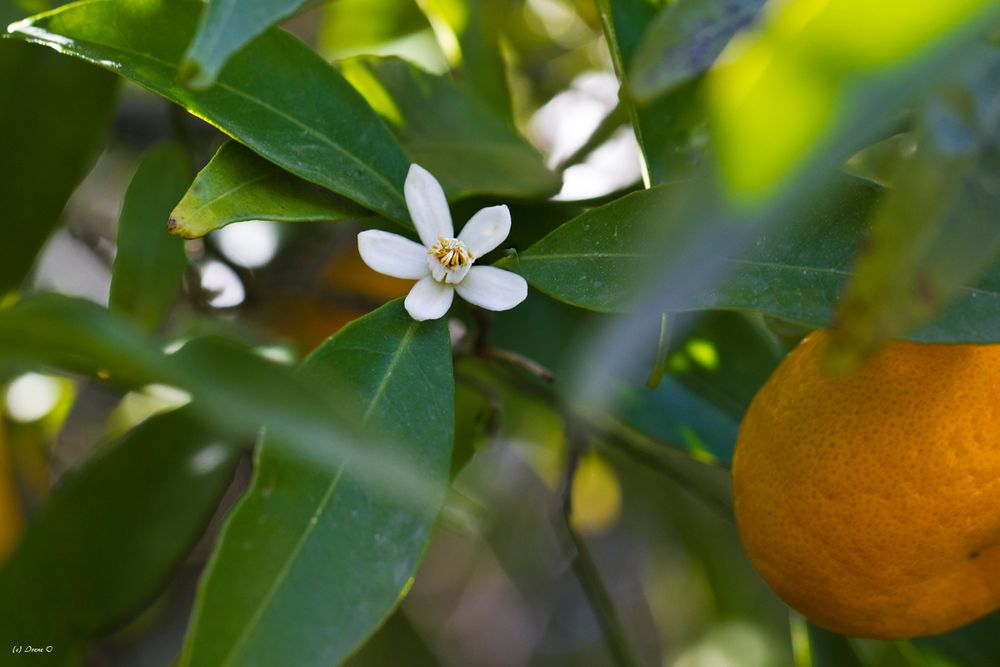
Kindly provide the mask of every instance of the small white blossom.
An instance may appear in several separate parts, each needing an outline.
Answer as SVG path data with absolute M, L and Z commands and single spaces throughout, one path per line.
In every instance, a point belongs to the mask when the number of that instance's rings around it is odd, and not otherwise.
M 476 213 L 466 224 L 459 235 L 455 237 L 451 216 L 443 190 L 434 176 L 418 165 L 411 164 L 404 187 L 406 203 L 422 245 L 399 235 L 377 230 L 362 231 L 358 237 L 358 248 L 363 261 L 377 272 L 398 278 L 418 280 L 405 299 L 405 308 L 414 319 L 420 321 L 441 318 L 448 310 L 456 292 L 468 302 L 489 310 L 498 311 L 512 309 L 527 297 L 527 283 L 520 275 L 490 266 L 474 266 L 475 261 L 500 245 L 510 233 L 511 217 L 506 205 L 485 208 Z

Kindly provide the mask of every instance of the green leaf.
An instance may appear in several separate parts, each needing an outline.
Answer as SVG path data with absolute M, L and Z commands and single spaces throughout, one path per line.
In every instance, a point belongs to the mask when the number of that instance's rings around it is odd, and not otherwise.
M 341 75 L 301 41 L 278 29 L 269 30 L 235 55 L 212 88 L 193 92 L 178 83 L 178 66 L 203 5 L 195 0 L 135 0 L 123 3 L 110 0 L 87 0 L 10 26 L 11 36 L 47 45 L 67 54 L 102 65 L 175 102 L 219 128 L 264 157 L 296 175 L 330 189 L 396 221 L 408 220 L 401 187 L 409 164 L 398 145 L 380 119 Z M 307 93 L 309 104 L 302 103 Z
M 317 48 L 324 57 L 331 61 L 335 61 L 363 54 L 394 55 L 405 56 L 435 72 L 447 71 L 448 64 L 436 41 L 430 24 L 414 0 L 338 0 L 327 4 L 317 38 Z
M 156 330 L 174 302 L 186 265 L 183 242 L 168 235 L 165 222 L 191 180 L 191 161 L 181 147 L 167 144 L 151 150 L 142 161 L 126 193 L 118 228 L 116 257 L 113 267 L 109 307 L 112 311 L 130 314 L 148 331 Z
M 49 366 L 90 375 L 106 377 L 122 385 L 138 387 L 155 382 L 169 382 L 172 372 L 166 355 L 147 340 L 134 322 L 111 314 L 91 302 L 55 294 L 41 293 L 27 298 L 11 306 L 0 309 L 0 360 Z
M 298 458 L 324 470 L 336 469 L 349 456 L 353 463 L 352 473 L 371 487 L 419 508 L 436 499 L 437 489 L 418 469 L 383 448 L 370 436 L 362 436 L 351 427 L 360 417 L 349 412 L 341 400 L 331 404 L 328 393 L 314 381 L 232 342 L 213 338 L 194 339 L 172 354 L 166 354 L 144 336 L 133 322 L 117 317 L 91 303 L 58 295 L 40 294 L 0 310 L 0 360 L 81 372 L 130 388 L 155 383 L 171 385 L 192 394 L 191 411 L 207 423 L 236 437 L 252 437 L 263 425 L 274 438 L 275 447 L 283 447 L 290 458 Z
M 1000 201 L 1000 114 L 997 109 L 1000 66 L 995 47 L 984 45 L 982 55 L 971 72 L 953 83 L 926 103 L 917 133 L 917 149 L 902 162 L 894 178 L 894 187 L 873 216 L 871 240 L 860 257 L 840 308 L 834 335 L 834 362 L 851 368 L 867 353 L 889 339 L 901 337 L 916 326 L 929 320 L 968 284 L 975 281 L 1000 258 L 1000 233 L 994 216 Z
M 631 60 L 630 92 L 642 101 L 650 101 L 700 76 L 707 71 L 734 35 L 752 22 L 763 5 L 763 0 L 678 0 L 662 10 L 650 24 L 637 47 Z
M 947 633 L 933 636 L 914 639 L 913 643 L 919 647 L 948 657 L 955 664 L 964 667 L 992 667 L 996 655 L 1000 654 L 1000 614 L 995 612 L 978 620 Z
M 437 492 L 433 506 L 416 509 L 357 484 L 351 458 L 333 472 L 287 456 L 270 434 L 261 448 L 254 483 L 228 522 L 202 584 L 182 663 L 186 667 L 256 664 L 332 665 L 344 660 L 387 618 L 405 591 L 423 552 L 448 480 L 454 421 L 454 393 L 448 332 L 445 322 L 414 323 L 397 300 L 347 326 L 315 351 L 301 367 L 304 374 L 326 387 L 331 399 L 347 402 L 362 412 L 365 426 L 385 437 L 389 451 L 431 480 Z
M 682 289 L 671 289 L 662 309 L 669 311 L 716 309 L 756 311 L 809 327 L 829 326 L 843 287 L 851 275 L 854 257 L 868 235 L 868 217 L 884 190 L 868 181 L 844 180 L 814 203 L 808 216 L 774 229 L 751 245 L 721 258 L 722 274 L 708 285 L 694 279 Z M 533 286 L 558 299 L 588 309 L 611 312 L 628 311 L 647 275 L 650 247 L 689 247 L 691 234 L 705 233 L 708 229 L 691 229 L 683 216 L 672 215 L 676 196 L 685 187 L 682 183 L 638 192 L 587 212 L 561 226 L 527 250 L 497 263 L 524 276 Z M 997 340 L 1000 317 L 1000 270 L 994 270 L 976 285 L 965 285 L 944 314 L 910 335 L 913 339 L 929 342 L 991 342 Z M 730 229 L 724 226 L 713 230 L 718 237 L 746 235 L 746 226 Z
M 865 663 L 860 660 L 849 639 L 820 627 L 810 622 L 806 621 L 812 667 L 865 667 Z
M 628 112 L 645 164 L 645 180 L 647 184 L 661 184 L 683 175 L 697 157 L 696 151 L 689 147 L 693 129 L 703 121 L 704 114 L 698 106 L 695 85 L 690 85 L 646 106 L 641 106 L 627 96 L 623 96 L 622 102 Z M 616 73 L 624 88 L 630 86 L 628 67 L 648 26 L 656 14 L 658 3 L 647 0 L 598 0 L 597 7 L 603 30 L 608 43 Z
M 341 64 L 343 73 L 387 120 L 399 137 L 411 160 L 423 166 L 436 176 L 450 198 L 484 195 L 522 199 L 541 198 L 555 194 L 560 188 L 559 179 L 545 167 L 542 157 L 517 131 L 509 120 L 504 119 L 478 98 L 460 89 L 447 77 L 432 75 L 398 58 L 354 58 Z
M 53 646 L 52 654 L 38 657 L 64 662 L 88 640 L 117 626 L 151 601 L 202 534 L 232 476 L 239 451 L 196 423 L 185 410 L 151 418 L 96 455 L 65 481 L 29 525 L 21 542 L 0 571 L 0 636 L 7 651 L 11 645 Z
M 251 220 L 268 220 L 285 222 L 354 219 L 367 215 L 364 210 L 345 199 L 301 179 L 260 157 L 237 142 L 230 141 L 223 145 L 204 169 L 198 174 L 190 188 L 170 215 L 169 225 L 171 233 L 186 238 L 197 238 L 235 222 Z
M 622 377 L 615 401 L 615 416 L 627 425 L 660 442 L 685 450 L 697 458 L 729 466 L 735 446 L 738 426 L 753 397 L 783 358 L 783 351 L 761 324 L 741 313 L 711 312 L 693 316 L 674 314 L 667 315 L 667 331 L 683 336 L 670 346 L 666 366 L 667 375 L 658 387 L 651 389 L 643 384 L 641 375 L 647 368 L 640 368 L 635 377 Z
M 97 156 L 114 111 L 117 86 L 114 76 L 95 67 L 68 59 L 38 47 L 5 40 L 0 43 L 0 89 L 5 102 L 0 105 L 0 128 L 3 132 L 6 177 L 0 180 L 0 200 L 3 206 L 3 241 L 0 245 L 0 294 L 19 287 L 30 270 L 41 247 L 58 222 L 66 202 Z
M 644 273 L 641 269 L 650 259 L 644 238 L 649 228 L 673 200 L 678 186 L 668 185 L 632 193 L 603 206 L 588 211 L 565 223 L 526 250 L 498 262 L 497 266 L 517 272 L 526 278 L 532 286 L 555 298 L 580 307 L 603 312 L 622 312 L 626 310 L 640 284 Z
M 201 17 L 197 31 L 184 57 L 182 72 L 192 88 L 208 88 L 214 83 L 229 58 L 270 27 L 291 16 L 306 5 L 310 0 L 210 0 Z
M 454 73 L 460 87 L 477 95 L 506 120 L 512 117 L 511 99 L 506 77 L 506 68 L 501 52 L 499 27 L 500 19 L 497 3 L 493 0 L 418 0 L 418 3 L 425 12 L 440 28 L 450 30 L 450 40 L 458 45 L 457 57 L 460 61 Z

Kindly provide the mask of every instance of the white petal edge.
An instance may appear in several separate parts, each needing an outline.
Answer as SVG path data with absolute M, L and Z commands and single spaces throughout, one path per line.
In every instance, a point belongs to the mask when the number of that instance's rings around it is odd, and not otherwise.
M 404 195 L 410 215 L 422 242 L 428 248 L 438 241 L 438 237 L 452 238 L 454 234 L 453 224 L 444 191 L 439 183 L 431 173 L 417 164 L 411 164 L 404 186 Z
M 508 310 L 518 305 L 526 298 L 528 287 L 524 278 L 511 272 L 493 267 L 487 266 L 473 266 L 465 278 L 455 289 L 463 299 L 477 306 L 493 311 L 499 311 Z
M 421 321 L 439 319 L 447 312 L 453 301 L 455 289 L 451 286 L 440 283 L 428 276 L 419 280 L 410 291 L 404 302 L 404 307 L 414 320 Z
M 429 274 L 426 247 L 399 235 L 379 230 L 367 230 L 358 234 L 358 251 L 364 263 L 377 272 L 397 278 L 418 280 Z
M 511 226 L 511 217 L 507 205 L 501 205 L 481 209 L 467 222 L 458 237 L 472 252 L 475 258 L 479 258 L 499 246 L 508 237 Z

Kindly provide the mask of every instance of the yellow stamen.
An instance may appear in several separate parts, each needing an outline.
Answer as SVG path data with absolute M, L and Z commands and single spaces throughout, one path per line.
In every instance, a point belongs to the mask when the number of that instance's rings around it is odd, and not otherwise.
M 438 261 L 447 269 L 452 270 L 462 267 L 472 262 L 474 258 L 472 253 L 468 249 L 463 242 L 452 238 L 438 237 L 438 241 L 434 245 L 429 248 L 428 253 L 435 256 Z

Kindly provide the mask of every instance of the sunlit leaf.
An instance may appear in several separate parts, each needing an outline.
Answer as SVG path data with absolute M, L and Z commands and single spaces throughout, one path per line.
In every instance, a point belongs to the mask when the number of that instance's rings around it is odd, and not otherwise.
M 668 92 L 706 72 L 734 35 L 753 21 L 763 4 L 764 0 L 680 0 L 665 7 L 649 25 L 631 61 L 630 76 L 630 92 L 640 99 L 648 101 Z
M 502 57 L 499 30 L 499 9 L 495 0 L 418 0 L 418 3 L 436 26 L 442 46 L 450 46 L 455 51 L 449 55 L 456 61 L 455 75 L 460 87 L 477 95 L 502 117 L 509 119 L 512 115 L 510 92 L 507 85 L 505 64 Z
M 198 174 L 190 188 L 170 215 L 170 232 L 184 238 L 196 238 L 232 223 L 250 220 L 266 220 L 287 222 L 352 219 L 367 215 L 365 211 L 347 200 L 297 177 L 257 155 L 237 142 L 231 141 L 223 145 L 204 169 Z
M 101 0 L 87 0 L 16 24 L 9 29 L 12 36 L 54 47 L 63 53 L 100 64 L 181 105 L 215 125 L 266 158 L 298 176 L 328 188 L 396 221 L 408 220 L 401 188 L 408 164 L 398 144 L 360 95 L 330 66 L 302 42 L 278 29 L 269 30 L 235 55 L 215 84 L 205 90 L 191 91 L 178 82 L 178 69 L 184 49 L 195 28 L 202 4 L 194 0 L 136 0 L 124 3 Z M 309 104 L 303 104 L 303 91 L 309 91 Z
M 206 429 L 185 412 L 177 412 L 149 419 L 96 456 L 68 478 L 29 525 L 21 543 L 0 571 L 0 637 L 8 648 L 14 645 L 53 646 L 52 654 L 39 656 L 68 665 L 89 638 L 109 630 L 150 602 L 201 535 L 231 479 L 239 450 Z
M 326 5 L 317 37 L 317 50 L 331 62 L 360 55 L 397 55 L 408 59 L 434 72 L 446 72 L 449 65 L 437 42 L 427 19 L 414 0 L 337 0 Z
M 253 39 L 280 21 L 289 17 L 308 4 L 310 0 L 210 0 L 201 16 L 196 33 L 184 57 L 182 71 L 193 88 L 207 88 L 213 84 L 228 59 Z
M 319 469 L 300 459 L 290 459 L 269 434 L 259 454 L 255 481 L 226 526 L 204 581 L 182 663 L 189 667 L 257 663 L 325 666 L 339 663 L 382 623 L 404 593 L 428 538 L 437 507 L 414 508 L 358 484 L 344 469 Z M 439 504 L 448 479 L 454 419 L 454 398 L 449 337 L 444 321 L 417 323 L 407 316 L 399 299 L 343 329 L 314 352 L 301 367 L 304 373 L 328 389 L 331 398 L 357 405 L 366 426 L 387 438 L 393 453 L 434 482 Z M 342 465 L 351 468 L 351 458 Z
M 160 324 L 174 302 L 186 264 L 183 242 L 167 234 L 165 221 L 191 181 L 192 169 L 188 155 L 177 145 L 164 145 L 149 152 L 139 167 L 126 194 L 118 226 L 117 247 L 110 292 L 110 310 L 130 314 L 148 330 L 154 330 Z
M 411 160 L 425 167 L 439 179 L 450 198 L 483 195 L 524 199 L 555 194 L 560 186 L 558 177 L 547 169 L 540 154 L 517 131 L 514 126 L 477 97 L 459 88 L 446 77 L 432 75 L 398 58 L 358 58 L 340 64 L 344 74 L 386 120 L 398 136 Z
M 70 195 L 96 158 L 115 107 L 117 83 L 114 76 L 95 67 L 65 58 L 39 47 L 3 40 L 0 44 L 0 87 L 4 101 L 0 106 L 0 128 L 4 135 L 4 177 L 0 179 L 3 241 L 0 245 L 0 293 L 16 288 L 23 282 L 44 242 L 55 227 Z
M 708 93 L 720 170 L 729 195 L 735 202 L 760 204 L 819 168 L 827 168 L 851 155 L 880 125 L 872 122 L 873 115 L 885 123 L 885 114 L 912 95 L 914 89 L 945 73 L 951 55 L 987 32 L 999 11 L 990 0 L 972 0 L 916 5 L 905 0 L 873 3 L 862 0 L 842 0 L 828 3 L 788 2 L 765 14 L 758 31 L 732 42 L 730 56 L 709 74 Z
M 816 202 L 807 217 L 760 236 L 754 244 L 720 259 L 724 269 L 718 282 L 691 281 L 687 289 L 672 289 L 663 309 L 669 311 L 716 309 L 756 311 L 809 327 L 829 326 L 844 284 L 851 275 L 855 255 L 868 235 L 867 219 L 884 190 L 868 181 L 846 180 Z M 675 237 L 682 248 L 693 232 L 684 218 L 673 215 L 672 200 L 680 184 L 634 193 L 572 219 L 527 250 L 497 263 L 526 277 L 533 286 L 560 300 L 595 311 L 627 311 L 646 273 L 650 248 L 668 244 Z M 977 284 L 963 287 L 950 307 L 939 317 L 911 335 L 916 340 L 987 342 L 996 340 L 1000 329 L 1000 273 L 992 272 Z M 657 229 L 656 243 L 650 243 L 652 229 Z M 713 230 L 725 237 L 725 228 Z

